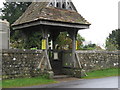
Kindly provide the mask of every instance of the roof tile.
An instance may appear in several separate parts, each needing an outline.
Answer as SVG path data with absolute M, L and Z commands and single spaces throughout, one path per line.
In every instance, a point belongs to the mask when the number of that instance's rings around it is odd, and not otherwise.
M 27 9 L 20 18 L 13 23 L 15 24 L 12 24 L 12 26 L 21 24 L 30 22 L 38 20 L 42 20 L 40 19 L 45 20 L 58 21 L 71 23 L 86 24 L 91 24 L 85 20 L 78 12 L 69 10 L 63 9 L 52 7 L 47 7 L 48 3 L 49 2 L 33 2 Z

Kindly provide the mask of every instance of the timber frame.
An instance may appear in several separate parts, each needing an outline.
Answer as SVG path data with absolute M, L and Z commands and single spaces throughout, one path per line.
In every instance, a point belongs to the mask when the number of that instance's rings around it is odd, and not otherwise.
M 44 52 L 45 57 L 47 61 L 48 69 L 49 71 L 53 71 L 53 69 L 51 65 L 50 60 L 48 53 L 49 49 L 48 44 L 48 34 L 49 34 L 51 39 L 53 42 L 53 51 L 55 48 L 55 43 L 54 43 L 56 39 L 60 33 L 61 32 L 68 32 L 69 35 L 72 40 L 72 48 L 71 52 L 72 56 L 72 67 L 75 68 L 78 63 L 81 68 L 80 64 L 76 60 L 75 50 L 76 52 L 76 39 L 78 31 L 82 29 L 88 29 L 91 24 L 84 19 L 77 11 L 72 2 L 70 2 L 70 3 L 74 9 L 75 10 L 62 9 L 54 7 L 49 6 L 50 2 L 46 3 L 38 2 L 33 2 L 28 8 L 22 16 L 17 20 L 16 21 L 12 26 L 14 30 L 26 30 L 28 31 L 29 29 L 34 30 L 33 27 L 35 27 L 42 32 L 42 38 L 46 40 L 46 49 L 43 50 Z M 61 15 L 57 15 L 58 12 Z M 33 10 L 30 9 L 33 8 Z M 34 8 L 35 7 L 37 8 Z M 32 17 L 34 18 L 31 18 Z
M 16 30 L 29 27 L 33 26 L 42 25 L 55 26 L 65 27 L 74 28 L 79 29 L 77 30 L 82 29 L 89 28 L 89 26 L 90 24 L 85 25 L 87 24 L 79 24 L 75 23 L 77 24 L 73 23 L 68 23 L 55 21 L 45 20 L 39 20 L 41 21 L 36 21 L 28 23 L 21 24 L 16 26 L 15 24 L 13 27 L 13 29 Z

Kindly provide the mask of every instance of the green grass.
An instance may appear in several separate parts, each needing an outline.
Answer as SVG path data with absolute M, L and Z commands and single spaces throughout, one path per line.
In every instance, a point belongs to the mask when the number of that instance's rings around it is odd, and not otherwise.
M 3 80 L 2 83 L 2 87 L 4 88 L 8 88 L 23 87 L 37 85 L 50 84 L 54 83 L 58 83 L 58 82 L 51 79 L 49 79 L 42 77 L 36 77 L 32 78 L 21 78 L 10 80 Z M 89 75 L 82 78 L 86 79 L 101 78 L 103 77 L 118 76 L 118 69 L 116 68 L 111 68 L 113 69 L 108 69 L 100 70 L 89 72 L 86 74 Z M 1 83 L 0 81 L 0 85 L 1 87 Z M 120 69 L 119 70 L 120 72 Z
M 2 86 L 2 81 L 0 79 L 0 89 Z
M 30 86 L 37 85 L 48 84 L 57 83 L 57 82 L 51 79 L 47 79 L 42 77 L 35 77 L 33 78 L 21 78 L 10 80 L 3 80 L 2 83 L 2 87 L 5 88 L 10 88 L 19 87 Z
M 118 76 L 118 69 L 116 68 L 110 68 L 112 69 L 107 69 L 94 71 L 90 72 L 87 73 L 88 76 L 82 77 L 85 79 L 89 79 L 98 78 L 109 77 L 114 76 Z M 120 72 L 120 69 L 119 70 Z

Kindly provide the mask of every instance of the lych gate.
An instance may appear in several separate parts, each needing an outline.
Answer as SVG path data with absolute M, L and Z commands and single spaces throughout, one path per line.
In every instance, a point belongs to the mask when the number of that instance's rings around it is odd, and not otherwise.
M 90 24 L 90 23 L 85 20 L 77 11 L 75 7 L 71 1 L 69 0 L 51 0 L 48 2 L 44 0 L 44 2 L 33 2 L 18 20 L 12 25 L 13 29 L 17 30 L 30 31 L 34 31 L 36 30 L 41 31 L 42 35 L 42 49 L 44 50 L 46 59 L 47 60 L 48 70 L 50 70 L 54 72 L 54 74 L 63 74 L 70 73 L 68 74 L 74 73 L 73 70 L 78 68 L 79 63 L 77 62 L 75 58 L 76 44 L 76 37 L 79 29 L 85 29 L 89 28 Z M 69 51 L 56 51 L 55 48 L 55 43 L 54 43 L 60 32 L 68 32 L 69 35 L 72 40 L 72 50 L 68 52 Z M 48 43 L 48 39 L 51 39 L 53 43 L 53 47 L 52 50 L 49 50 Z M 66 54 L 65 56 L 65 52 L 70 54 L 67 56 Z M 70 59 L 68 60 L 64 59 L 67 57 Z M 70 65 L 65 65 L 68 64 Z M 66 72 L 69 71 L 71 72 Z M 48 36 L 49 34 L 49 38 Z M 67 62 L 69 63 L 66 63 Z

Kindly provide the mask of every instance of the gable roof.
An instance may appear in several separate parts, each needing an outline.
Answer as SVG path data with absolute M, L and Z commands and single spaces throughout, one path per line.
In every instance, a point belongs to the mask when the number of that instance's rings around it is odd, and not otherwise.
M 45 20 L 56 21 L 72 23 L 83 24 L 91 24 L 85 20 L 77 11 L 74 11 L 63 9 L 52 7 L 47 7 L 47 6 L 49 2 L 32 2 L 32 3 L 23 14 L 22 16 L 18 18 L 19 19 L 15 21 L 12 25 L 13 26 L 21 25 L 22 24 L 31 22 L 41 20 Z

